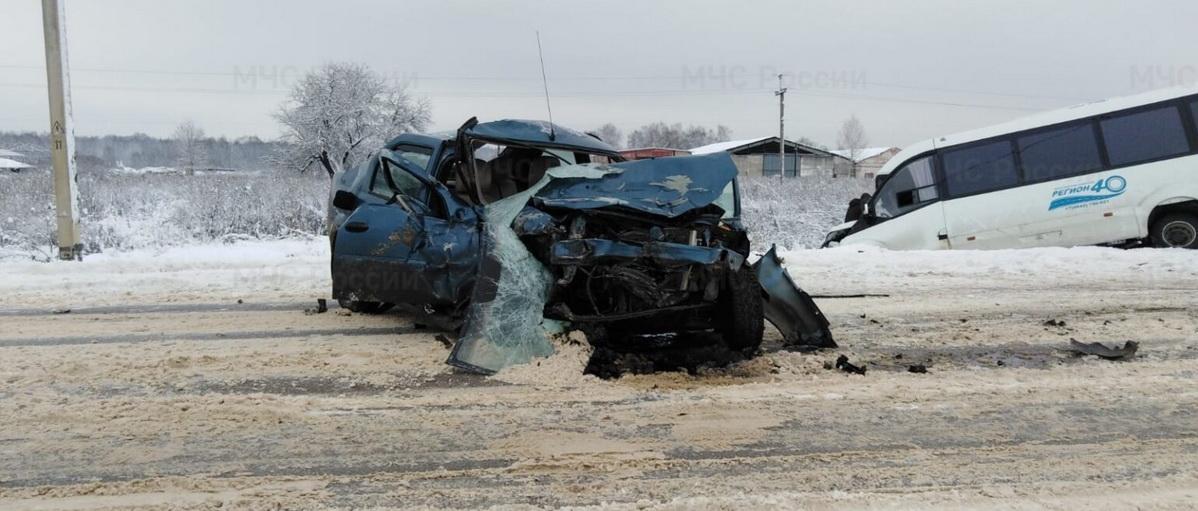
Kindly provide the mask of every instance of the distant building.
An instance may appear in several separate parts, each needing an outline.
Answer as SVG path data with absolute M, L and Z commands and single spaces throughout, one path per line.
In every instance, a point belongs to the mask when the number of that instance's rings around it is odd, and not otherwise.
M 833 177 L 845 174 L 851 167 L 851 161 L 834 153 L 789 140 L 785 141 L 786 160 L 784 170 L 779 157 L 780 141 L 778 136 L 717 143 L 691 149 L 690 153 L 698 155 L 725 152 L 729 153 L 737 167 L 739 174 L 747 176 L 777 176 L 783 173 L 786 177 L 807 176 Z
M 620 151 L 621 156 L 628 160 L 635 160 L 652 159 L 665 157 L 682 156 L 690 155 L 692 153 L 686 150 L 666 148 L 654 148 L 645 148 L 629 149 Z
M 884 165 L 892 158 L 900 152 L 901 148 L 887 147 L 879 147 L 862 149 L 857 156 L 857 176 L 864 178 L 873 179 Z M 845 158 L 849 158 L 849 150 L 839 150 L 832 152 Z

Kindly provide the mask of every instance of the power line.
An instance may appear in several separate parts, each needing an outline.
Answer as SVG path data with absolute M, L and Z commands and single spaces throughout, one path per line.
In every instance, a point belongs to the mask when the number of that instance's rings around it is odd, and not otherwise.
M 870 101 L 907 104 L 1031 112 L 1043 111 L 1043 108 L 1025 107 L 1006 105 L 928 100 L 859 94 L 835 93 L 811 91 L 791 91 L 793 95 L 804 97 Z M 648 91 L 621 91 L 564 93 L 554 94 L 559 98 L 675 97 L 730 96 L 758 95 L 771 92 L 772 89 L 747 88 L 742 89 L 690 90 L 683 89 Z M 97 85 L 74 85 L 73 89 L 84 90 L 118 91 L 156 93 L 279 96 L 289 94 L 286 89 L 225 89 L 203 88 L 113 86 Z M 529 99 L 542 97 L 544 92 L 499 92 L 442 90 L 427 92 L 432 97 L 454 98 Z M 0 87 L 39 89 L 44 88 L 45 84 L 33 83 L 0 83 Z
M 873 81 L 866 80 L 857 83 L 869 87 L 894 88 L 899 89 L 1014 98 L 1080 102 L 1090 101 L 1090 98 L 977 90 Z M 172 76 L 198 76 L 244 78 L 252 75 L 247 73 L 260 70 L 260 66 L 248 66 L 246 73 L 238 70 L 230 72 L 91 67 L 73 68 L 72 72 L 120 74 L 142 74 Z M 536 83 L 540 80 L 524 76 L 468 75 L 424 75 L 410 72 L 409 76 L 415 81 L 479 81 Z M 609 75 L 560 76 L 554 80 L 563 81 L 686 81 L 685 74 L 671 74 L 669 75 L 633 75 L 629 76 Z M 21 69 L 44 71 L 44 66 L 7 64 L 0 64 L 0 68 Z M 274 66 L 275 71 L 292 69 L 298 72 L 302 66 Z M 773 90 L 763 86 L 756 89 L 762 91 Z

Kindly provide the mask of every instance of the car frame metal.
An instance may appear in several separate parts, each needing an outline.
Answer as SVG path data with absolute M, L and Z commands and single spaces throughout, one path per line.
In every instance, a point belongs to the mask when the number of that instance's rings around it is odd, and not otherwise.
M 554 328 L 553 319 L 593 332 L 645 335 L 696 329 L 715 329 L 730 347 L 752 353 L 761 343 L 764 318 L 777 325 L 789 343 L 820 347 L 834 345 L 827 321 L 808 295 L 795 286 L 773 251 L 751 266 L 747 234 L 740 223 L 736 169 L 726 155 L 623 162 L 614 148 L 589 135 L 541 121 L 508 120 L 484 123 L 471 119 L 452 135 L 400 135 L 364 163 L 338 176 L 331 194 L 329 217 L 334 297 L 347 308 L 373 313 L 393 304 L 462 332 L 449 363 L 477 372 L 492 372 L 553 351 L 544 333 Z

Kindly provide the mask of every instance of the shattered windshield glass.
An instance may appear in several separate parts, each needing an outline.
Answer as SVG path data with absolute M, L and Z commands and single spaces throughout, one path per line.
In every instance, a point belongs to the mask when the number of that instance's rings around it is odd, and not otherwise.
M 489 373 L 553 354 L 550 335 L 563 331 L 560 323 L 545 320 L 543 316 L 553 282 L 553 273 L 532 254 L 513 228 L 513 223 L 526 208 L 545 211 L 586 210 L 616 207 L 652 218 L 674 218 L 711 204 L 724 193 L 735 177 L 736 170 L 729 156 L 718 155 L 625 162 L 612 165 L 573 165 L 550 168 L 544 177 L 528 188 L 491 203 L 484 208 L 483 256 L 461 336 L 449 360 L 450 364 L 471 371 Z
M 490 204 L 485 209 L 484 253 L 482 264 L 461 337 L 450 357 L 450 363 L 458 367 L 479 372 L 496 372 L 505 367 L 526 363 L 538 357 L 544 357 L 554 354 L 550 337 L 563 329 L 560 323 L 542 318 L 552 277 L 549 270 L 537 260 L 520 240 L 511 226 L 516 217 L 534 194 L 552 180 L 573 177 L 596 178 L 619 170 L 581 166 L 555 167 L 543 178 L 527 190 Z
M 736 207 L 736 193 L 735 182 L 729 182 L 725 187 L 720 196 L 713 202 L 726 212 L 721 218 L 731 218 L 737 216 Z

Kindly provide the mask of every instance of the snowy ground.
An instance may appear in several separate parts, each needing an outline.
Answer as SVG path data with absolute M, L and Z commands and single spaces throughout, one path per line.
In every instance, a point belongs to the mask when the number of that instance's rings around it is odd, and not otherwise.
M 1198 496 L 1198 252 L 1086 248 L 993 252 L 901 253 L 847 249 L 785 253 L 792 276 L 815 295 L 870 295 L 819 299 L 842 349 L 812 355 L 781 351 L 772 330 L 765 355 L 729 368 L 625 377 L 611 382 L 580 375 L 586 352 L 574 345 L 536 367 L 516 368 L 491 379 L 457 374 L 445 365 L 446 346 L 401 315 L 304 314 L 328 290 L 327 244 L 319 240 L 242 243 L 99 255 L 78 263 L 4 261 L 0 269 L 0 509 L 428 508 L 518 508 L 573 506 L 610 509 L 873 508 L 1127 508 L 1189 509 Z M 1141 343 L 1141 355 L 1128 363 L 1075 358 L 1059 350 L 1070 340 Z M 841 353 L 870 369 L 864 377 L 823 368 Z M 928 374 L 907 373 L 910 364 L 927 365 Z

